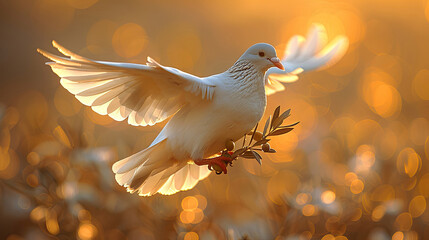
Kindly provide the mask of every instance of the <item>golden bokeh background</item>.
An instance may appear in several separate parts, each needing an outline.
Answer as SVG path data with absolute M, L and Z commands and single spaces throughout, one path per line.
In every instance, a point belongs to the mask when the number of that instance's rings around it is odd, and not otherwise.
M 311 239 L 336 240 L 356 239 L 385 240 L 406 240 L 429 239 L 429 212 L 427 208 L 429 195 L 429 1 L 370 0 L 242 1 L 198 1 L 32 0 L 0 1 L 1 36 L 0 129 L 0 239 L 14 240 L 25 239 L 272 239 L 302 240 Z M 289 38 L 296 34 L 305 35 L 311 23 L 324 24 L 329 40 L 343 34 L 351 40 L 348 51 L 339 63 L 325 70 L 301 74 L 298 81 L 286 85 L 286 90 L 268 97 L 267 113 L 271 113 L 277 105 L 292 109 L 291 122 L 301 121 L 294 131 L 271 141 L 276 154 L 264 155 L 262 166 L 251 160 L 240 160 L 224 175 L 212 175 L 191 190 L 170 196 L 139 197 L 128 193 L 115 182 L 110 167 L 117 160 L 146 147 L 157 135 L 164 123 L 151 127 L 134 127 L 97 114 L 81 104 L 59 84 L 59 80 L 44 63 L 46 59 L 36 53 L 36 47 L 52 51 L 52 39 L 82 55 L 99 60 L 143 63 L 149 55 L 164 65 L 176 67 L 199 76 L 205 76 L 224 71 L 251 45 L 258 42 L 266 42 L 275 45 L 281 58 Z

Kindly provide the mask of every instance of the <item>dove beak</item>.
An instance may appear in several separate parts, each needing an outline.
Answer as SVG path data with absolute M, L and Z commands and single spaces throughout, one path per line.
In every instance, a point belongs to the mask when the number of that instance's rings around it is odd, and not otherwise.
M 273 63 L 273 65 L 282 70 L 284 70 L 284 67 L 281 62 L 279 58 L 277 57 L 275 57 L 267 59 Z

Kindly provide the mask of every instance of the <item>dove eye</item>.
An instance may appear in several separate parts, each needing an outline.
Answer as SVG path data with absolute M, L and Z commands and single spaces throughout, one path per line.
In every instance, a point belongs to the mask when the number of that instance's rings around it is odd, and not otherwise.
M 260 50 L 259 55 L 260 57 L 264 57 L 265 55 L 265 53 L 261 51 Z

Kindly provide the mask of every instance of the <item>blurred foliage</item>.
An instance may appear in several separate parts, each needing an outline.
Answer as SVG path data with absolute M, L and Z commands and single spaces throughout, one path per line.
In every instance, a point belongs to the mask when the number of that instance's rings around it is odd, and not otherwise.
M 378 240 L 429 239 L 429 211 L 426 206 L 429 195 L 429 71 L 427 64 L 429 32 L 429 4 L 427 0 L 405 1 L 366 0 L 336 1 L 253 1 L 168 1 L 150 2 L 138 0 L 123 2 L 111 0 L 5 0 L 0 2 L 2 32 L 0 61 L 2 75 L 0 89 L 0 239 L 24 239 L 321 239 L 325 240 L 364 239 Z M 162 63 L 202 76 L 224 71 L 251 45 L 257 42 L 267 42 L 275 44 L 281 57 L 288 38 L 295 34 L 304 34 L 313 22 L 324 24 L 330 39 L 341 33 L 350 38 L 350 48 L 342 61 L 327 70 L 302 75 L 299 81 L 286 86 L 286 91 L 269 97 L 267 112 L 271 113 L 277 105 L 293 109 L 292 121 L 302 121 L 294 130 L 269 142 L 277 154 L 261 154 L 264 160 L 261 166 L 254 160 L 241 160 L 225 175 L 213 175 L 197 185 L 195 189 L 170 196 L 139 197 L 127 193 L 115 183 L 110 167 L 113 162 L 147 146 L 164 125 L 136 128 L 97 114 L 79 103 L 59 85 L 57 77 L 43 64 L 45 60 L 34 51 L 38 47 L 48 49 L 52 38 L 85 56 L 97 59 L 144 63 L 148 54 Z

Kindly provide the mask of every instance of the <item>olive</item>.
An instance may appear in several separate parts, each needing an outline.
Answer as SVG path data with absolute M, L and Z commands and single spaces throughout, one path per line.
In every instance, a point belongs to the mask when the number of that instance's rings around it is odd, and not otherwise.
M 270 151 L 270 147 L 269 143 L 266 143 L 262 145 L 262 150 L 265 152 L 269 152 Z
M 231 140 L 230 139 L 225 142 L 225 146 L 228 151 L 232 151 L 235 147 L 235 143 Z
M 257 131 L 256 131 L 254 136 L 254 140 L 259 141 L 262 139 L 263 135 L 261 132 Z
M 258 131 L 256 131 L 254 135 L 254 140 L 258 141 L 262 140 L 263 136 L 262 132 Z M 253 135 L 253 131 L 252 131 L 247 134 L 248 135 Z
M 221 174 L 223 172 L 221 167 L 216 164 L 214 164 L 213 163 L 212 168 L 216 173 L 217 174 Z

